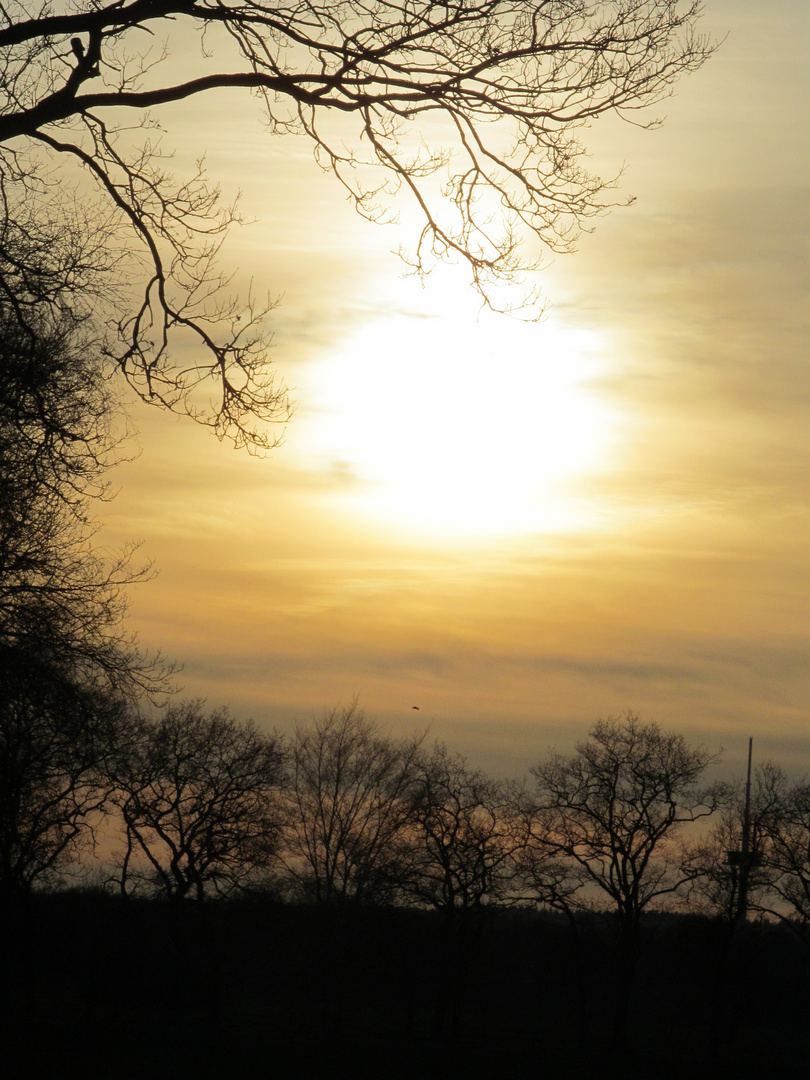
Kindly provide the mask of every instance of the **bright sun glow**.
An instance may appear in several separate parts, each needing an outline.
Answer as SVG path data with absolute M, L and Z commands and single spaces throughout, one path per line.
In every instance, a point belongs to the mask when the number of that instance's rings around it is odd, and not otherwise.
M 320 405 L 316 421 L 308 426 L 308 441 L 320 462 L 345 480 L 337 496 L 350 512 L 401 531 L 454 539 L 580 529 L 589 526 L 587 502 L 575 493 L 576 481 L 605 468 L 612 439 L 613 415 L 587 383 L 605 369 L 604 347 L 595 333 L 564 328 L 550 320 L 537 324 L 483 314 L 478 320 L 449 315 L 421 318 L 395 314 L 368 324 L 321 364 L 315 378 Z

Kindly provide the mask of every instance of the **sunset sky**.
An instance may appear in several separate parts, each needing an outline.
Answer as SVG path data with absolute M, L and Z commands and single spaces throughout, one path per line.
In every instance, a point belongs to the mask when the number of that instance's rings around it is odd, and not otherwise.
M 808 295 L 810 16 L 805 0 L 707 0 L 702 29 L 723 43 L 714 57 L 650 115 L 667 116 L 662 129 L 648 132 L 612 119 L 584 133 L 594 171 L 606 177 L 626 166 L 618 197 L 638 201 L 597 220 L 574 254 L 552 258 L 538 279 L 549 307 L 540 324 L 481 314 L 461 272 L 442 271 L 421 287 L 391 252 L 413 239 L 413 217 L 383 228 L 358 219 L 335 181 L 316 168 L 307 141 L 267 136 L 250 98 L 214 96 L 161 113 L 179 165 L 202 150 L 227 199 L 242 189 L 242 212 L 254 222 L 232 233 L 222 257 L 237 286 L 275 295 L 273 364 L 299 404 L 281 446 L 264 459 L 251 459 L 185 421 L 133 404 L 142 454 L 114 474 L 120 494 L 104 512 L 106 544 L 138 539 L 160 576 L 132 593 L 131 624 L 143 642 L 183 664 L 183 691 L 285 731 L 323 709 L 355 698 L 395 736 L 424 728 L 496 775 L 521 775 L 553 745 L 567 751 L 595 719 L 629 709 L 724 753 L 726 768 L 736 772 L 753 735 L 757 759 L 773 757 L 794 772 L 810 771 L 810 680 L 808 676 Z

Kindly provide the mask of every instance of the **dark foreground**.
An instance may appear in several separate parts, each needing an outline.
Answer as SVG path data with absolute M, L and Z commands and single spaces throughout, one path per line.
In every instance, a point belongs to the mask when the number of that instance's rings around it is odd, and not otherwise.
M 430 912 L 360 909 L 329 911 L 260 901 L 175 907 L 157 902 L 126 902 L 98 893 L 42 895 L 3 914 L 2 1057 L 11 1067 L 8 1076 L 200 1078 L 258 1077 L 493 1078 L 523 1075 L 537 1080 L 582 1077 L 666 1079 L 806 1077 L 810 1053 L 810 949 L 785 927 L 747 924 L 730 936 L 724 924 L 699 917 L 663 916 L 647 929 L 636 972 L 626 1039 L 617 1043 L 614 1022 L 618 966 L 610 919 L 592 915 L 575 930 L 562 918 L 525 911 L 489 911 L 484 918 L 449 923 Z

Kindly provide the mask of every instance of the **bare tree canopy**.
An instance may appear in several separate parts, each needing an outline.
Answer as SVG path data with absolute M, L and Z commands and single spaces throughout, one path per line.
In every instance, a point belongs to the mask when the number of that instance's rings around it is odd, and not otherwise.
M 537 244 L 554 251 L 569 250 L 584 222 L 607 204 L 612 184 L 583 168 L 579 129 L 608 112 L 630 118 L 669 95 L 677 78 L 703 64 L 714 46 L 695 32 L 702 5 L 672 0 L 463 0 L 442 4 L 419 0 L 280 3 L 263 0 L 81 0 L 57 9 L 11 1 L 1 13 L 0 192 L 8 208 L 21 206 L 20 191 L 41 196 L 54 183 L 48 162 L 72 157 L 92 178 L 123 229 L 133 232 L 147 268 L 139 297 L 119 322 L 115 360 L 146 399 L 186 411 L 240 442 L 265 447 L 273 442 L 260 422 L 286 417 L 286 395 L 267 372 L 263 308 L 223 301 L 212 259 L 232 213 L 217 208 L 217 192 L 202 175 L 176 183 L 162 168 L 147 127 L 141 142 L 122 126 L 140 113 L 210 91 L 249 90 L 262 99 L 270 132 L 309 136 L 319 165 L 336 175 L 363 217 L 386 220 L 398 195 L 418 211 L 422 223 L 408 257 L 420 273 L 439 260 L 466 262 L 475 284 L 491 303 L 493 285 L 537 264 Z M 192 361 L 175 360 L 170 340 L 176 336 L 194 341 Z M 193 396 L 201 384 L 217 390 L 209 410 Z
M 111 698 L 79 683 L 61 668 L 15 652 L 9 664 L 7 651 L 0 646 L 0 899 L 29 891 L 33 886 L 57 882 L 61 873 L 87 851 L 106 805 L 107 793 L 102 766 L 105 748 L 117 727 L 119 708 Z
M 108 423 L 113 406 L 91 342 L 69 317 L 53 318 L 46 307 L 28 313 L 24 328 L 8 305 L 0 303 L 0 664 L 4 671 L 29 667 L 58 670 L 60 680 L 71 679 L 86 689 L 122 696 L 166 693 L 168 672 L 157 659 L 145 655 L 122 623 L 127 604 L 125 586 L 149 577 L 148 567 L 133 567 L 131 546 L 116 556 L 94 547 L 88 500 L 105 491 L 105 471 L 115 456 L 116 444 Z
M 418 756 L 419 738 L 398 743 L 384 736 L 374 722 L 355 704 L 330 710 L 307 727 L 298 728 L 292 746 L 291 782 L 285 844 L 286 869 L 303 896 L 321 904 L 376 901 L 390 893 L 399 861 L 399 842 L 408 821 L 406 797 Z
M 516 873 L 516 859 L 525 842 L 525 831 L 518 811 L 519 791 L 514 785 L 492 779 L 480 771 L 470 768 L 464 758 L 450 752 L 444 744 L 438 742 L 431 753 L 420 755 L 409 794 L 408 834 L 410 845 L 407 872 L 402 875 L 401 888 L 406 897 L 418 903 L 433 907 L 448 915 L 481 907 L 504 897 Z
M 121 889 L 125 892 L 146 877 L 161 895 L 178 899 L 192 896 L 202 901 L 209 892 L 221 893 L 245 885 L 257 868 L 265 869 L 278 843 L 281 822 L 278 792 L 285 779 L 285 757 L 279 737 L 262 733 L 251 723 L 232 720 L 225 709 L 205 714 L 201 700 L 171 706 L 161 720 L 136 722 L 109 762 L 110 783 L 125 826 L 126 848 L 122 865 Z
M 573 755 L 566 757 L 553 753 L 531 770 L 537 782 L 537 843 L 550 855 L 568 860 L 582 887 L 597 888 L 616 910 L 623 933 L 632 937 L 638 932 L 640 916 L 655 901 L 672 894 L 690 874 L 682 866 L 681 852 L 670 843 L 684 825 L 714 813 L 728 793 L 720 786 L 700 788 L 700 780 L 715 757 L 702 747 L 691 747 L 682 736 L 665 733 L 654 723 L 645 723 L 631 713 L 598 721 Z
M 681 735 L 669 734 L 631 713 L 598 721 L 569 758 L 552 752 L 545 761 L 531 770 L 536 779 L 535 865 L 539 870 L 539 898 L 570 908 L 577 900 L 577 887 L 603 897 L 618 918 L 619 950 L 613 1034 L 617 1046 L 625 1041 L 629 1006 L 643 916 L 653 905 L 671 896 L 695 874 L 684 862 L 683 851 L 673 842 L 685 825 L 714 813 L 728 793 L 723 786 L 700 788 L 704 772 L 716 758 L 700 746 L 691 747 Z M 570 876 L 550 881 L 541 857 L 570 865 Z
M 810 781 L 807 777 L 791 784 L 784 770 L 773 762 L 765 762 L 757 771 L 758 812 L 755 819 L 759 834 L 758 854 L 768 880 L 768 889 L 751 906 L 786 922 L 806 943 L 810 945 Z
M 100 763 L 104 745 L 116 728 L 123 701 L 143 693 L 162 694 L 169 688 L 167 669 L 141 651 L 134 636 L 124 629 L 125 587 L 147 573 L 132 567 L 129 548 L 115 558 L 93 546 L 88 509 L 90 497 L 104 491 L 104 473 L 116 449 L 108 424 L 111 401 L 91 343 L 71 316 L 34 304 L 20 321 L 19 312 L 0 298 L 0 893 L 22 892 L 53 877 L 92 839 L 94 822 L 104 807 L 106 789 Z M 58 251 L 80 251 L 65 236 Z
M 769 837 L 770 847 L 769 858 L 771 867 L 778 875 L 774 887 L 779 900 L 787 904 L 791 923 L 803 937 L 805 941 L 810 942 L 810 783 L 806 780 L 792 786 L 786 793 L 785 808 L 781 819 L 775 822 Z

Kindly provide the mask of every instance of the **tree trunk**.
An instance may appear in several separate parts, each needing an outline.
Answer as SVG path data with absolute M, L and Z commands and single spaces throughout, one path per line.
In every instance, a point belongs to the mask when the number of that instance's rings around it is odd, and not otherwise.
M 638 946 L 638 930 L 634 927 L 621 927 L 620 932 L 615 1011 L 613 1021 L 613 1035 L 612 1042 L 614 1050 L 621 1052 L 627 1049 L 627 1037 L 630 1003 L 636 969 Z

